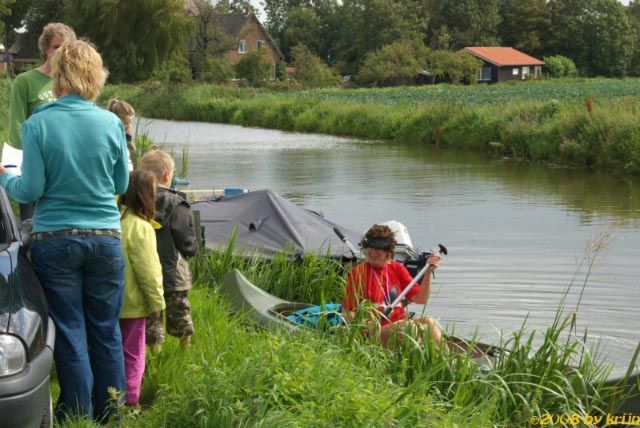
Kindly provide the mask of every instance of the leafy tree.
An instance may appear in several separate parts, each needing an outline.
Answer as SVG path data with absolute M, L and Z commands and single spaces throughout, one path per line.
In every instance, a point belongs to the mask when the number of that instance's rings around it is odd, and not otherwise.
M 7 17 L 7 25 L 12 28 L 16 29 L 25 26 L 26 32 L 22 34 L 21 39 L 24 48 L 38 53 L 37 42 L 43 28 L 47 23 L 54 22 L 65 22 L 64 17 L 64 0 L 14 0 L 11 6 L 11 15 Z M 10 42 L 15 41 L 15 33 L 13 37 L 10 31 Z
M 266 82 L 270 80 L 273 74 L 272 64 L 271 63 L 266 48 L 262 47 L 260 49 L 249 52 L 243 55 L 241 59 L 235 64 L 235 69 L 236 77 L 243 79 L 251 86 L 259 87 L 260 86 L 264 86 Z
M 628 20 L 625 9 L 617 0 L 592 0 L 587 15 L 586 29 L 584 35 L 588 48 L 585 59 L 592 75 L 614 76 L 621 77 L 627 74 L 633 52 L 633 32 Z
M 222 5 L 213 6 L 208 2 L 204 0 L 196 0 L 192 2 L 192 9 L 188 10 L 188 15 L 192 21 L 195 29 L 190 38 L 188 43 L 191 51 L 193 52 L 192 65 L 196 77 L 208 80 L 212 77 L 209 72 L 212 66 L 223 65 L 220 58 L 213 59 L 213 57 L 220 57 L 235 45 L 236 40 L 225 32 L 220 24 L 221 16 L 234 10 Z M 202 75 L 207 73 L 207 78 Z
M 206 58 L 203 70 L 201 70 L 201 79 L 213 83 L 223 84 L 229 82 L 234 76 L 234 67 L 224 56 L 211 56 Z
M 430 50 L 420 42 L 408 40 L 403 40 L 385 46 L 380 49 L 368 54 L 363 63 L 357 76 L 358 83 L 369 84 L 376 86 L 397 83 L 414 83 L 419 72 L 425 69 L 426 60 Z
M 9 22 L 11 19 L 12 12 L 11 5 L 16 0 L 0 0 L 0 13 L 2 20 L 0 23 L 0 43 L 6 45 L 6 49 L 8 49 L 10 45 L 8 40 L 5 37 L 5 26 L 9 29 L 13 27 Z
M 267 15 L 266 29 L 273 38 L 287 59 L 291 58 L 291 48 L 300 42 L 317 54 L 327 63 L 331 64 L 335 61 L 336 53 L 336 41 L 341 31 L 339 15 L 342 7 L 336 0 L 264 0 L 263 4 Z
M 11 4 L 16 0 L 1 0 L 0 3 L 0 14 L 3 15 L 10 15 L 11 10 L 10 8 Z
M 548 9 L 546 0 L 502 0 L 500 7 L 501 23 L 499 27 L 499 35 L 502 40 L 502 45 L 513 47 L 534 56 L 538 56 L 544 53 L 544 45 L 545 35 L 548 33 L 550 25 Z
M 355 74 L 368 53 L 399 40 L 415 38 L 419 33 L 418 29 L 414 26 L 415 20 L 409 18 L 411 11 L 406 3 L 396 0 L 344 0 L 339 16 L 341 31 L 336 41 L 336 55 L 334 59 L 343 74 Z
M 544 57 L 545 67 L 545 72 L 553 77 L 573 77 L 579 75 L 575 63 L 571 59 L 561 55 L 556 55 L 554 56 Z
M 629 67 L 629 74 L 636 76 L 640 76 L 640 1 L 636 0 L 631 0 L 627 8 L 627 14 L 629 23 L 633 30 L 632 36 L 633 38 L 633 51 L 631 63 Z
M 421 71 L 428 71 L 434 81 L 445 81 L 456 84 L 462 82 L 475 83 L 478 72 L 482 66 L 482 62 L 463 50 L 455 52 L 444 50 L 431 50 L 418 41 L 398 41 L 368 55 L 358 75 L 358 82 L 377 85 L 395 83 L 412 83 Z
M 267 17 L 265 27 L 271 36 L 278 40 L 281 40 L 283 31 L 284 31 L 286 19 L 286 13 L 294 8 L 290 6 L 290 0 L 262 0 L 262 5 Z
M 166 60 L 153 72 L 152 77 L 157 80 L 165 82 L 174 82 L 185 83 L 191 80 L 191 70 L 189 64 L 186 48 L 177 49 L 171 53 L 171 56 Z
M 331 69 L 316 55 L 304 45 L 300 44 L 293 47 L 292 52 L 293 61 L 292 65 L 296 70 L 295 79 L 302 84 L 303 87 L 324 87 L 337 85 L 339 81 L 339 77 L 335 71 Z
M 579 70 L 585 74 L 594 75 L 622 76 L 626 74 L 631 60 L 633 41 L 633 33 L 623 6 L 616 0 L 550 0 L 549 5 L 550 11 L 551 29 L 549 33 L 548 51 L 557 53 L 573 59 Z
M 78 35 L 87 37 L 97 45 L 110 72 L 110 78 L 114 81 L 133 81 L 146 79 L 175 49 L 184 47 L 187 34 L 191 31 L 191 23 L 184 13 L 184 2 L 180 0 L 146 0 L 124 1 L 76 0 L 65 0 L 65 18 L 72 25 Z
M 446 81 L 454 84 L 463 83 L 475 83 L 479 71 L 484 63 L 464 50 L 460 50 L 455 52 L 442 50 L 438 51 L 432 51 L 428 58 L 427 67 L 437 81 Z
M 443 4 L 443 20 L 451 35 L 451 48 L 456 49 L 460 49 L 469 46 L 492 46 L 499 45 L 498 26 L 501 19 L 499 13 L 499 0 L 446 0 Z
M 451 35 L 446 25 L 441 25 L 437 31 L 433 33 L 432 39 L 430 44 L 432 48 L 442 50 L 446 50 L 450 48 L 451 42 Z
M 306 46 L 314 52 L 319 53 L 321 49 L 320 23 L 318 18 L 313 10 L 307 7 L 303 7 L 288 11 L 286 19 L 286 25 L 283 34 L 282 42 L 283 47 L 282 51 L 286 59 L 290 60 L 292 56 L 292 47 L 300 44 Z

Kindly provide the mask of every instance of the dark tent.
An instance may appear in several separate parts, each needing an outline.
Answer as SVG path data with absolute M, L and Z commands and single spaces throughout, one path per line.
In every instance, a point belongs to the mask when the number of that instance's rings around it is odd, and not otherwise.
M 301 207 L 270 190 L 266 189 L 223 198 L 216 201 L 196 202 L 192 204 L 192 209 L 200 212 L 200 221 L 204 229 L 205 246 L 210 249 L 220 249 L 229 243 L 234 227 L 238 228 L 235 254 L 252 255 L 256 253 L 270 255 L 285 250 L 289 250 L 299 254 L 312 253 L 339 258 L 352 258 L 353 256 L 349 249 L 334 232 L 333 228 L 337 227 L 356 248 L 362 235 L 337 225 L 314 212 Z

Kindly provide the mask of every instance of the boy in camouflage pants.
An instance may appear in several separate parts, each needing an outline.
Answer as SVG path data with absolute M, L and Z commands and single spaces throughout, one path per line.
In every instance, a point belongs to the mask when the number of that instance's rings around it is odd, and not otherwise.
M 166 330 L 168 334 L 180 338 L 181 346 L 188 347 L 194 331 L 188 294 L 192 286 L 190 269 L 186 258 L 194 255 L 198 248 L 193 213 L 183 194 L 170 188 L 175 166 L 172 158 L 166 153 L 160 150 L 151 150 L 140 159 L 139 168 L 152 172 L 158 180 L 156 204 L 156 220 L 162 227 L 156 230 L 157 247 L 163 273 L 163 283 L 166 306 Z M 153 351 L 159 351 L 164 340 L 162 311 L 147 316 L 146 341 Z

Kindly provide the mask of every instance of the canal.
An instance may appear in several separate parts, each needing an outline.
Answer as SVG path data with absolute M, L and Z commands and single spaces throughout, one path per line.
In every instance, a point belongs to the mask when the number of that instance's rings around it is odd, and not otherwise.
M 580 303 L 577 313 L 577 332 L 580 337 L 585 331 L 601 357 L 615 365 L 614 375 L 623 373 L 640 339 L 640 323 L 637 310 L 640 300 L 640 183 L 588 171 L 537 165 L 424 146 L 401 145 L 215 124 L 141 119 L 138 128 L 175 155 L 179 164 L 183 147 L 189 147 L 189 175 L 194 189 L 242 187 L 252 190 L 270 188 L 302 206 L 320 211 L 329 219 L 358 232 L 377 222 L 395 219 L 406 225 L 415 246 L 428 250 L 443 242 L 450 250 L 436 278 L 426 311 L 448 329 L 467 336 L 477 331 L 484 342 L 498 342 L 500 333 L 517 331 L 525 321 L 528 330 L 545 328 L 552 320 L 568 287 L 566 306 L 569 313 Z

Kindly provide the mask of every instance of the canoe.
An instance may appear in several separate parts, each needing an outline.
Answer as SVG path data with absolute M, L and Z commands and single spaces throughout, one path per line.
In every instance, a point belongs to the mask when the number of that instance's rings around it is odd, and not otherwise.
M 299 324 L 295 323 L 287 318 L 288 315 L 294 312 L 314 306 L 307 303 L 290 302 L 272 295 L 252 283 L 238 270 L 234 269 L 228 273 L 219 288 L 220 292 L 228 297 L 233 310 L 237 312 L 245 313 L 251 319 L 259 324 L 269 327 L 276 328 L 283 328 L 295 331 L 303 327 Z
M 306 327 L 287 318 L 293 313 L 316 306 L 308 303 L 286 301 L 270 294 L 249 281 L 239 270 L 234 269 L 227 274 L 219 288 L 219 292 L 227 298 L 233 310 L 244 314 L 257 323 L 270 328 L 283 328 L 294 332 Z M 484 368 L 490 368 L 503 350 L 491 345 L 480 343 L 474 343 L 472 358 Z M 469 350 L 470 342 L 456 336 L 446 336 L 446 341 L 450 348 L 465 354 Z

